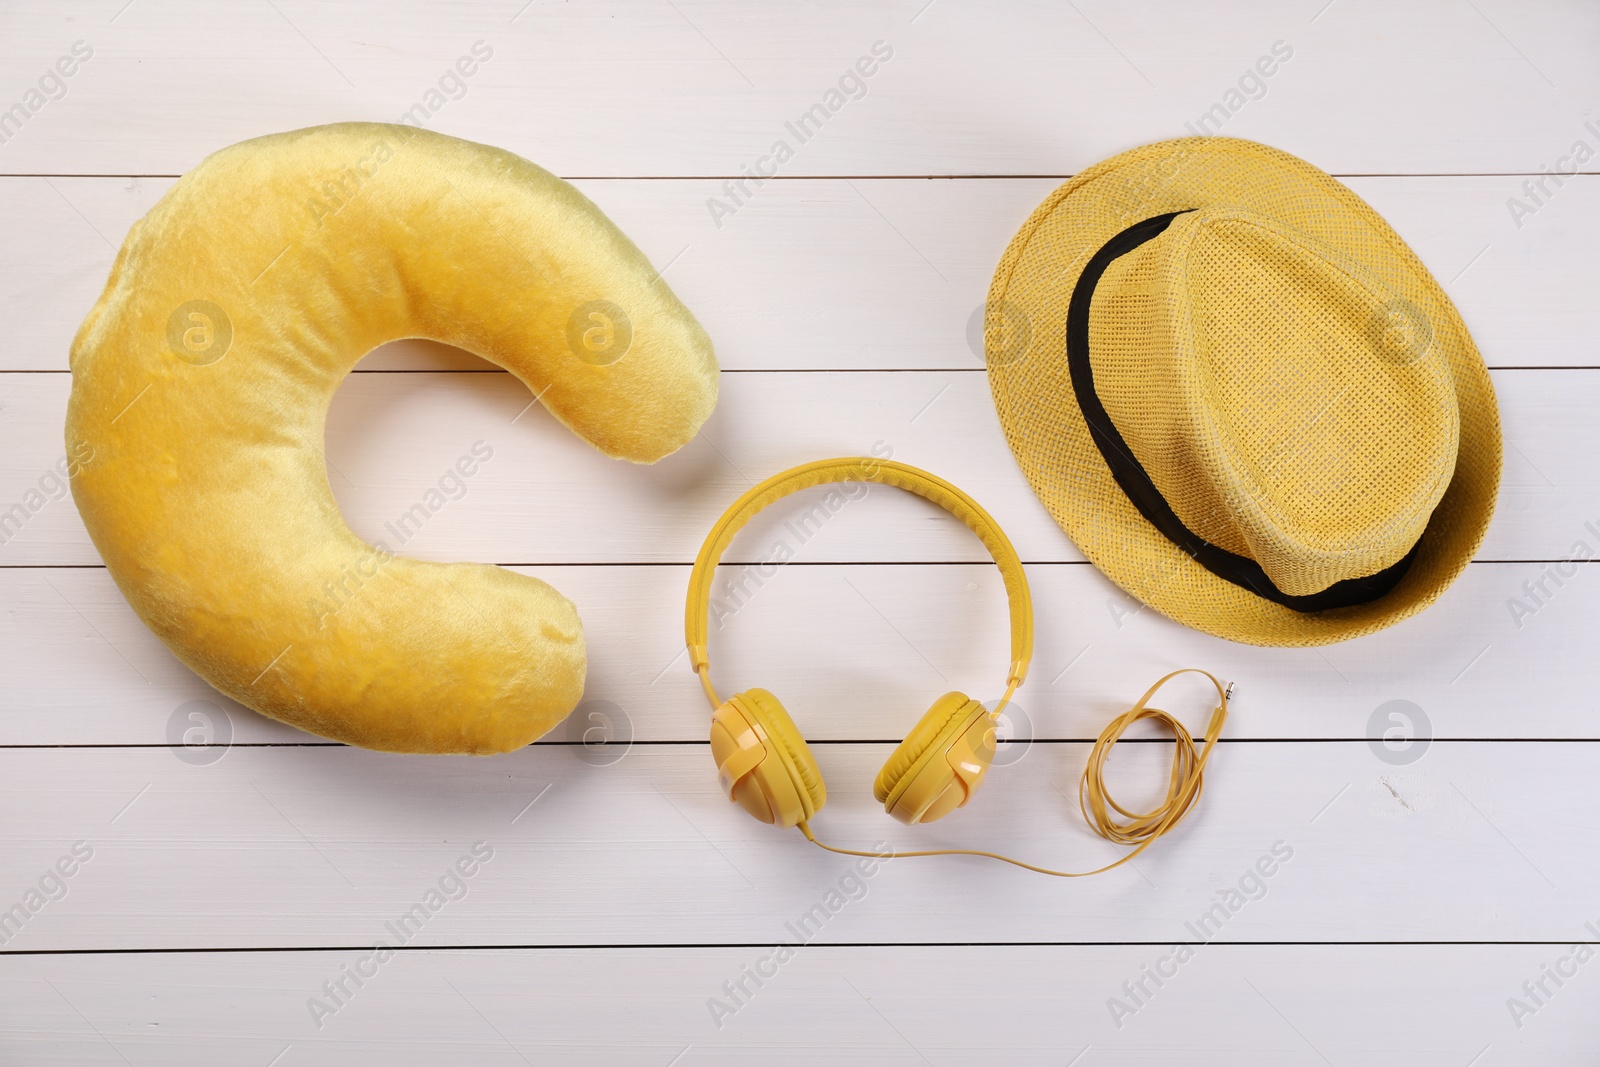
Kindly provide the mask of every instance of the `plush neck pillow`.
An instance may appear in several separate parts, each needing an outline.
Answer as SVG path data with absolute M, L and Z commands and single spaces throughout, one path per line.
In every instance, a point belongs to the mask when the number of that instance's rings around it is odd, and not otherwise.
M 87 461 L 72 483 L 76 504 L 111 574 L 140 618 L 192 669 L 229 698 L 297 727 L 351 744 L 395 752 L 496 753 L 527 745 L 566 716 L 582 696 L 587 658 L 574 606 L 547 583 L 489 565 L 411 561 L 360 539 L 345 525 L 330 491 L 322 446 L 326 412 L 337 385 L 363 355 L 384 342 L 418 336 L 458 346 L 512 371 L 571 430 L 608 455 L 648 464 L 671 453 L 693 437 L 716 403 L 718 367 L 707 335 L 634 245 L 583 195 L 546 171 L 505 151 L 403 126 L 350 123 L 263 137 L 221 150 L 187 175 L 129 233 L 103 294 L 73 341 L 67 439 Z

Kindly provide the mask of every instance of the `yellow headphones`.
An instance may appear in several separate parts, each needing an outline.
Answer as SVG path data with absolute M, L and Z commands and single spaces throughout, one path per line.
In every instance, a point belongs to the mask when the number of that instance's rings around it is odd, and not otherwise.
M 1009 597 L 1011 625 L 1011 660 L 1004 697 L 992 711 L 959 691 L 942 695 L 888 758 L 876 778 L 873 794 L 891 816 L 906 824 L 931 822 L 966 804 L 981 785 L 995 753 L 995 720 L 1025 677 L 1033 647 L 1032 605 L 1025 572 L 1009 540 L 983 508 L 959 489 L 924 471 L 898 462 L 864 457 L 811 462 L 776 475 L 750 489 L 717 521 L 700 551 L 690 578 L 686 615 L 686 640 L 692 664 L 714 709 L 710 740 L 723 790 L 755 818 L 785 828 L 804 825 L 826 804 L 826 787 L 806 741 L 779 700 L 766 689 L 752 688 L 721 701 L 710 681 L 707 648 L 711 584 L 716 565 L 736 533 L 762 509 L 792 493 L 826 484 L 857 481 L 889 485 L 914 493 L 949 511 L 977 534 L 997 562 Z
M 716 565 L 736 533 L 759 511 L 794 492 L 826 484 L 857 480 L 889 485 L 920 495 L 956 516 L 978 535 L 997 563 L 1007 590 L 1010 610 L 1011 659 L 1004 696 L 992 711 L 959 691 L 942 695 L 886 760 L 874 783 L 874 796 L 896 820 L 909 824 L 932 822 L 967 804 L 984 780 L 995 754 L 995 721 L 1026 676 L 1033 645 L 1032 603 L 1024 569 L 1007 537 L 983 508 L 954 486 L 922 470 L 889 460 L 861 457 L 812 462 L 775 475 L 743 494 L 714 525 L 698 555 L 690 578 L 685 617 L 686 642 L 692 666 L 714 710 L 709 741 L 723 791 L 757 820 L 784 828 L 798 827 L 809 841 L 834 853 L 881 858 L 883 854 L 839 848 L 818 841 L 807 824 L 827 802 L 822 771 L 789 714 L 770 691 L 753 687 L 722 701 L 709 679 L 708 636 L 711 585 Z M 1130 709 L 1112 720 L 1097 738 L 1080 782 L 1080 808 L 1093 830 L 1110 841 L 1138 846 L 1116 861 L 1089 872 L 1063 872 L 989 852 L 961 848 L 889 853 L 895 856 L 975 855 L 999 860 L 1043 874 L 1073 878 L 1109 870 L 1131 860 L 1183 820 L 1201 794 L 1204 769 L 1224 725 L 1232 689 L 1207 672 L 1191 668 L 1171 672 L 1153 684 Z M 1108 796 L 1102 771 L 1109 751 L 1131 725 L 1151 718 L 1172 732 L 1175 745 L 1166 799 L 1148 812 L 1130 811 Z M 1205 732 L 1203 753 L 1177 718 L 1147 703 L 1168 680 L 1185 673 L 1203 674 L 1215 687 L 1219 699 Z

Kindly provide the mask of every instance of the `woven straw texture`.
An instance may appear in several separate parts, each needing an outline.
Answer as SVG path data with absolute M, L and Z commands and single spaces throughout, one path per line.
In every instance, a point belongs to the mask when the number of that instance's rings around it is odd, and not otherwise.
M 1386 627 L 1431 605 L 1471 559 L 1491 519 L 1502 461 L 1498 414 L 1488 371 L 1453 305 L 1422 264 L 1378 214 L 1340 183 L 1300 159 L 1259 144 L 1227 138 L 1187 138 L 1144 146 L 1097 165 L 1057 189 L 1033 214 L 1006 251 L 991 286 L 985 324 L 991 388 L 1008 441 L 1031 485 L 1064 531 L 1120 588 L 1173 619 L 1216 636 L 1257 645 L 1304 646 L 1337 642 Z M 1306 614 L 1272 602 L 1212 574 L 1154 528 L 1122 493 L 1086 426 L 1070 379 L 1065 346 L 1067 308 L 1082 268 L 1106 242 L 1136 222 L 1181 210 L 1166 232 L 1112 262 L 1095 289 L 1088 332 L 1096 392 L 1139 463 L 1187 527 L 1214 544 L 1257 561 L 1281 591 L 1299 596 L 1384 569 L 1419 544 L 1416 557 L 1395 590 L 1368 604 Z M 1029 340 L 1019 351 L 1018 323 Z

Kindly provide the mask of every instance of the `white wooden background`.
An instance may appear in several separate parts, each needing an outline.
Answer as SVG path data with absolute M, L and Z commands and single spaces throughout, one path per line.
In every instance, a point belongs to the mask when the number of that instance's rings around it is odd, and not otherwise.
M 654 469 L 606 461 L 534 409 L 518 383 L 461 352 L 410 342 L 373 353 L 337 395 L 326 435 L 331 483 L 354 529 L 373 538 L 478 439 L 495 457 L 407 549 L 424 558 L 498 561 L 549 579 L 580 605 L 591 650 L 589 694 L 631 744 L 586 751 L 566 728 L 521 753 L 490 759 L 393 757 L 322 743 L 224 701 L 178 664 L 133 616 L 99 563 L 69 500 L 50 501 L 0 553 L 0 909 L 22 900 L 74 848 L 93 854 L 0 950 L 0 1063 L 165 1065 L 866 1063 L 1592 1065 L 1600 1039 L 1600 965 L 1574 944 L 1600 941 L 1598 576 L 1593 564 L 1553 570 L 1581 540 L 1600 550 L 1600 299 L 1600 177 L 1566 177 L 1518 220 L 1507 204 L 1583 143 L 1600 149 L 1600 10 L 1589 0 L 977 3 L 970 0 L 756 5 L 675 0 L 591 4 L 144 0 L 7 0 L 0 4 L 0 110 L 19 100 L 79 40 L 93 55 L 0 149 L 0 509 L 20 500 L 61 454 L 68 346 L 130 224 L 209 151 L 254 135 L 342 119 L 395 120 L 479 40 L 494 54 L 428 125 L 506 147 L 571 178 L 639 242 L 712 334 L 725 372 L 719 409 L 692 445 Z M 1118 150 L 1182 133 L 1280 40 L 1294 51 L 1222 131 L 1280 146 L 1342 177 L 1394 223 L 1456 300 L 1494 372 L 1508 443 L 1500 508 L 1480 558 L 1432 611 L 1380 634 L 1322 650 L 1263 650 L 1215 641 L 1140 609 L 1084 562 L 1031 495 L 1005 447 L 966 331 L 1002 249 L 1031 208 L 1064 177 Z M 1089 737 L 1161 672 L 1199 664 L 1238 682 L 1234 713 L 1200 811 L 1135 865 L 1089 881 L 1059 882 L 977 860 L 891 860 L 720 1027 L 708 1008 L 849 872 L 849 862 L 752 822 L 718 794 L 705 742 L 706 708 L 680 654 L 682 590 L 701 534 L 734 494 L 786 465 L 878 444 L 973 491 L 1008 529 L 1029 565 L 1039 617 L 1038 661 L 1020 700 L 1030 725 L 973 809 L 911 834 L 870 802 L 870 775 L 935 694 L 956 687 L 990 698 L 1006 653 L 1001 583 L 966 531 L 918 501 L 879 491 L 843 511 L 714 638 L 722 687 L 770 686 L 797 712 L 833 786 L 819 828 L 837 842 L 980 845 L 1081 869 L 1116 853 L 1083 827 L 1071 798 Z M 894 56 L 749 204 L 718 226 L 705 204 L 879 40 Z M 307 1006 L 479 840 L 494 854 L 403 951 L 318 1025 Z M 1276 844 L 1293 857 L 1149 998 L 1127 993 Z M 221 759 L 200 765 L 167 747 L 190 702 L 210 700 Z M 1368 741 L 1374 710 L 1409 700 L 1419 736 L 1400 753 Z M 1119 749 L 1115 780 L 1150 795 L 1165 747 Z M 791 515 L 781 508 L 734 545 L 736 559 L 759 559 Z M 1535 612 L 1514 618 L 1509 602 L 1543 580 Z M 1168 703 L 1202 724 L 1198 686 Z

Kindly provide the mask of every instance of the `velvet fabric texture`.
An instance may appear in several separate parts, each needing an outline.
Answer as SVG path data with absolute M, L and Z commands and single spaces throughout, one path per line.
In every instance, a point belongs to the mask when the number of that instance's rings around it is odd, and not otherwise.
M 545 582 L 485 564 L 411 561 L 357 537 L 343 521 L 329 487 L 322 442 L 329 401 L 342 378 L 371 348 L 413 336 L 459 346 L 515 373 L 562 424 L 608 455 L 648 464 L 691 440 L 715 405 L 719 371 L 706 333 L 624 234 L 575 188 L 509 152 L 405 126 L 348 123 L 263 137 L 223 149 L 183 178 L 129 233 L 104 291 L 73 341 L 67 439 L 74 455 L 93 455 L 73 480 L 74 496 L 90 535 L 132 608 L 183 662 L 224 694 L 262 713 L 325 737 L 386 751 L 483 754 L 509 751 L 535 740 L 572 711 L 584 689 L 585 646 L 575 606 Z

